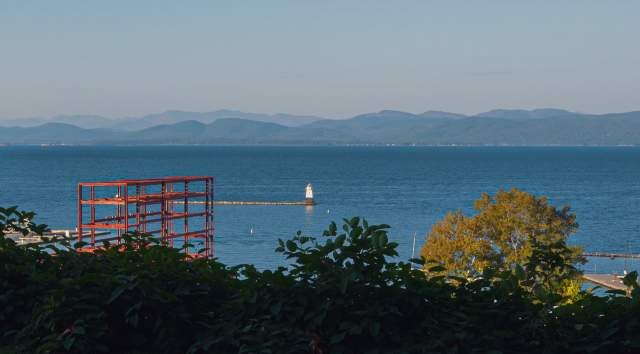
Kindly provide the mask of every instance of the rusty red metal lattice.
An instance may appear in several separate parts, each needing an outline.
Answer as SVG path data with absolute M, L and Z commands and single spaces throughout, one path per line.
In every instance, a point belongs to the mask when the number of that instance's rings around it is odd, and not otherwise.
M 80 251 L 91 252 L 99 248 L 103 241 L 113 241 L 120 244 L 125 233 L 147 234 L 159 239 L 163 245 L 182 248 L 186 254 L 194 258 L 214 256 L 214 212 L 213 208 L 214 186 L 214 178 L 210 176 L 175 176 L 173 177 L 146 179 L 129 179 L 106 182 L 82 182 L 78 184 L 78 240 L 87 244 Z M 105 237 L 96 235 L 99 231 L 102 235 L 106 230 L 110 234 Z

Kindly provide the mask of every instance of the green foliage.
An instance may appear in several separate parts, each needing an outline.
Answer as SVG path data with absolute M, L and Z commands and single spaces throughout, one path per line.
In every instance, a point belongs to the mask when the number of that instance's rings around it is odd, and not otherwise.
M 31 233 L 42 234 L 46 229 L 46 225 L 38 225 L 33 222 L 36 213 L 31 212 L 19 211 L 16 206 L 8 208 L 0 208 L 0 310 L 0 345 L 3 341 L 2 337 L 29 320 L 31 315 L 30 310 L 33 304 L 33 299 L 47 286 L 46 277 L 51 270 L 50 255 L 35 248 L 18 248 L 12 240 L 3 237 L 7 234 L 12 233 L 27 235 Z
M 0 236 L 3 236 L 11 232 L 19 233 L 25 236 L 32 232 L 40 235 L 46 230 L 47 226 L 35 224 L 33 220 L 36 214 L 33 212 L 23 211 L 19 211 L 17 206 L 6 208 L 0 207 Z
M 126 353 L 473 353 L 497 352 L 526 353 L 637 352 L 640 345 L 640 290 L 636 272 L 630 273 L 624 281 L 630 288 L 629 297 L 614 293 L 602 298 L 580 290 L 571 302 L 561 301 L 555 281 L 564 281 L 566 248 L 554 243 L 533 243 L 527 265 L 510 269 L 485 267 L 480 275 L 474 278 L 443 276 L 441 265 L 414 259 L 412 263 L 395 261 L 398 245 L 390 239 L 387 225 L 370 225 L 362 218 L 346 219 L 341 229 L 333 222 L 320 239 L 299 233 L 289 240 L 279 240 L 277 251 L 292 262 L 289 267 L 261 271 L 250 265 L 229 268 L 213 260 L 186 258 L 180 251 L 164 247 L 145 235 L 127 235 L 123 245 L 107 245 L 94 253 L 74 252 L 71 245 L 60 243 L 52 257 L 47 250 L 16 246 L 13 241 L 0 236 L 0 310 L 1 322 L 0 352 L 49 353 L 121 352 Z M 531 299 L 532 291 L 545 301 Z
M 143 352 L 164 353 L 185 352 L 197 338 L 196 329 L 217 316 L 217 310 L 229 297 L 234 284 L 233 272 L 214 260 L 199 259 L 187 261 L 182 253 L 175 249 L 159 246 L 147 236 L 126 235 L 124 246 L 109 245 L 93 254 L 77 252 L 62 242 L 54 248 L 56 256 L 42 250 L 19 247 L 11 240 L 0 237 L 0 253 L 2 288 L 0 322 L 4 336 L 0 338 L 0 344 L 14 345 L 17 350 L 31 353 L 84 352 Z
M 545 197 L 537 198 L 533 195 L 514 188 L 509 191 L 499 190 L 494 197 L 484 193 L 475 204 L 477 214 L 471 217 L 466 217 L 459 211 L 455 214 L 450 213 L 440 222 L 434 225 L 421 252 L 421 256 L 427 259 L 436 261 L 444 267 L 444 273 L 466 277 L 478 277 L 487 269 L 509 272 L 518 277 L 523 277 L 521 285 L 531 293 L 548 302 L 578 279 L 580 274 L 575 265 L 584 262 L 580 248 L 568 246 L 566 240 L 578 227 L 575 214 L 571 213 L 569 207 L 558 209 L 549 205 Z

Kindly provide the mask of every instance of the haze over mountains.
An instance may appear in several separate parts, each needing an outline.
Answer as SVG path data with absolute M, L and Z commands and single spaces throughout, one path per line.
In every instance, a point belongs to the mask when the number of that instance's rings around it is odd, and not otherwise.
M 138 117 L 112 119 L 94 115 L 57 116 L 52 118 L 35 118 L 0 120 L 0 144 L 319 144 L 363 144 L 436 145 L 640 145 L 640 111 L 594 115 L 555 109 L 515 110 L 499 109 L 471 116 L 439 111 L 429 111 L 419 114 L 388 110 L 360 115 L 347 119 L 329 119 L 313 116 L 303 116 L 280 113 L 274 115 L 225 110 L 202 112 L 170 111 Z
M 288 126 L 297 126 L 323 119 L 322 117 L 293 115 L 282 113 L 272 114 L 248 113 L 239 111 L 227 110 L 221 110 L 209 112 L 193 112 L 173 110 L 169 110 L 161 113 L 151 114 L 140 117 L 130 117 L 114 119 L 95 115 L 61 115 L 50 118 L 31 118 L 9 119 L 0 119 L 0 127 L 32 127 L 48 123 L 64 123 L 87 129 L 105 128 L 119 130 L 133 131 L 147 128 L 162 124 L 172 124 L 190 120 L 198 121 L 204 123 L 211 123 L 218 119 L 225 118 L 238 118 L 242 119 L 276 123 Z

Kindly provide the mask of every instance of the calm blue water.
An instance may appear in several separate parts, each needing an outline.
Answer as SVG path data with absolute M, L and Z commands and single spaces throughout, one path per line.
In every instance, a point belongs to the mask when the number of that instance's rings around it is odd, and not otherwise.
M 640 253 L 640 148 L 576 148 L 346 147 L 226 147 L 204 146 L 156 146 L 152 147 L 0 147 L 0 205 L 14 205 L 39 212 L 38 221 L 49 224 L 53 228 L 75 228 L 76 184 L 80 181 L 90 181 L 182 175 L 214 175 L 216 179 L 215 191 L 217 200 L 303 200 L 306 183 L 313 183 L 318 205 L 311 208 L 295 206 L 216 206 L 216 256 L 227 264 L 254 263 L 263 268 L 286 264 L 285 259 L 273 252 L 277 238 L 288 238 L 298 230 L 318 235 L 332 220 L 340 221 L 342 217 L 365 216 L 371 223 L 387 223 L 392 225 L 391 237 L 400 244 L 401 257 L 410 257 L 413 232 L 417 233 L 420 245 L 430 227 L 449 210 L 461 209 L 471 214 L 473 202 L 481 193 L 514 186 L 540 195 L 544 194 L 556 205 L 570 204 L 577 215 L 581 227 L 570 243 L 582 245 L 587 251 L 632 252 Z M 620 272 L 624 262 L 600 261 L 587 265 L 599 272 L 613 269 Z M 252 237 L 249 231 L 251 226 L 256 230 Z M 638 263 L 629 261 L 628 265 L 632 268 Z

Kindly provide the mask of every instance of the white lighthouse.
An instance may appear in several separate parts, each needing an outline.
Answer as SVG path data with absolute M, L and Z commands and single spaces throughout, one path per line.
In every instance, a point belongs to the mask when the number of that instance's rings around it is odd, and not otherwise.
M 306 186 L 305 195 L 305 204 L 308 205 L 313 205 L 315 204 L 314 200 L 313 193 L 312 185 L 310 183 Z

